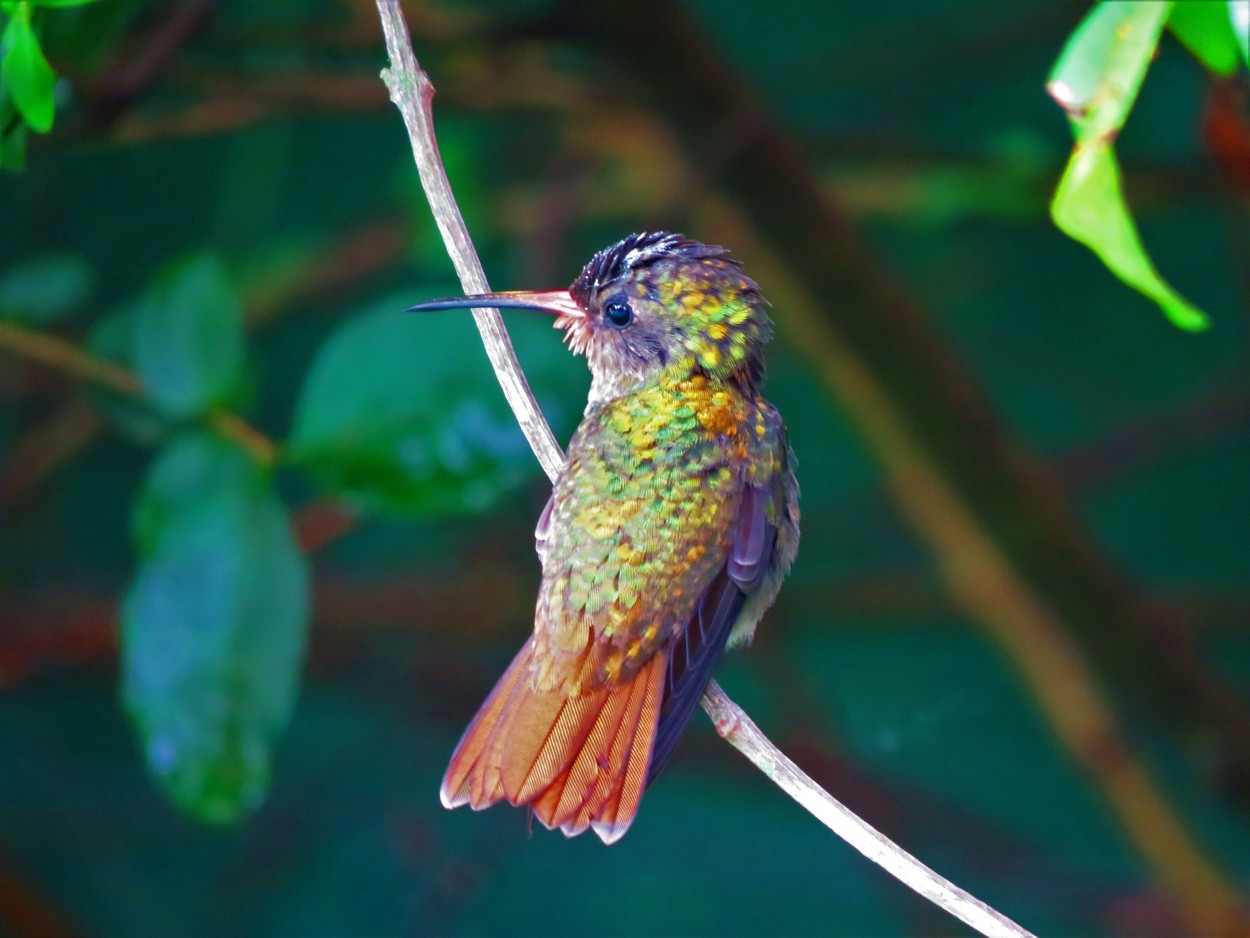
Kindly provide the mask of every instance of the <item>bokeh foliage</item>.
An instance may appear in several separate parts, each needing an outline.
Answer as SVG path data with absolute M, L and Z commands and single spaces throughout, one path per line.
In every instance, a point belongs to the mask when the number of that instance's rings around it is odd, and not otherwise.
M 634 229 L 668 227 L 732 246 L 778 304 L 767 391 L 791 427 L 804 491 L 803 555 L 754 652 L 726 662 L 725 685 L 801 764 L 931 864 L 1040 933 L 1167 932 L 1195 919 L 1168 876 L 1238 882 L 1250 866 L 1234 757 L 1250 662 L 1243 629 L 1250 575 L 1250 395 L 1245 358 L 1246 172 L 1245 45 L 1236 3 L 1021 4 L 987 18 L 982 4 L 722 4 L 655 5 L 656 24 L 691 26 L 690 86 L 718 55 L 762 111 L 716 125 L 649 100 L 642 46 L 596 42 L 596 3 L 406 3 L 420 59 L 435 79 L 442 153 L 496 286 L 545 288 L 566 283 L 592 251 Z M 529 535 L 546 486 L 492 379 L 467 316 L 404 316 L 407 303 L 456 291 L 377 72 L 384 60 L 370 3 L 153 4 L 132 0 L 60 10 L 55 3 L 7 3 L 0 108 L 5 166 L 27 169 L 0 179 L 0 618 L 0 659 L 11 684 L 0 717 L 0 856 L 43 920 L 0 897 L 0 926 L 21 933 L 48 921 L 101 934 L 672 933 L 935 933 L 954 927 L 852 855 L 697 727 L 620 846 L 526 834 L 517 812 L 443 814 L 435 786 L 456 735 L 527 629 L 537 576 Z M 844 359 L 812 360 L 812 308 L 837 332 L 845 297 L 807 295 L 786 264 L 789 240 L 769 244 L 727 176 L 759 121 L 801 142 L 804 179 L 844 212 L 883 268 L 927 310 L 922 334 L 989 406 L 989 433 L 1059 485 L 1081 527 L 1071 542 L 1143 615 L 1121 657 L 1169 673 L 1156 607 L 1195 653 L 1169 722 L 1144 671 L 1094 666 L 1128 750 L 1200 853 L 1158 858 L 1143 849 L 1104 772 L 1058 731 L 1000 636 L 970 611 L 900 498 L 879 438 L 861 432 L 865 401 L 824 375 Z M 585 402 L 586 372 L 543 322 L 509 317 L 524 366 L 559 439 L 567 438 Z M 1200 337 L 1174 331 L 1049 225 L 1046 199 L 1057 184 L 1055 219 L 1184 325 L 1211 324 Z M 1042 86 L 1062 81 L 1078 145 L 1064 174 L 1067 129 Z M 1042 527 L 1024 514 L 994 535 L 1024 543 Z M 780 197 L 795 181 L 766 176 L 744 186 Z M 850 364 L 888 375 L 889 352 Z M 1143 239 L 1180 294 L 1155 275 Z M 1231 718 L 1203 703 L 1226 693 Z

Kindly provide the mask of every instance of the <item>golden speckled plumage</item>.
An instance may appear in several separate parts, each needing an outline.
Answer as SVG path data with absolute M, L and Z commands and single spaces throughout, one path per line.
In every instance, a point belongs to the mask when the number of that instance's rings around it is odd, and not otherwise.
M 741 488 L 755 461 L 773 461 L 748 424 L 755 406 L 738 390 L 695 374 L 593 406 L 569 446 L 567 468 L 556 485 L 535 626 L 536 657 L 544 663 L 535 683 L 539 690 L 562 688 L 575 693 L 579 675 L 572 663 L 585 649 L 591 629 L 604 657 L 597 672 L 589 676 L 594 685 L 627 679 L 687 622 L 702 589 L 725 562 Z
M 781 418 L 755 389 L 762 371 L 761 348 L 772 332 L 758 288 L 722 250 L 666 234 L 630 238 L 592 258 L 557 310 L 573 348 L 586 352 L 596 383 L 536 535 L 543 571 L 533 633 L 463 736 L 443 782 L 443 803 L 481 808 L 500 800 L 529 805 L 540 821 L 571 836 L 592 827 L 606 843 L 621 837 L 633 819 L 644 787 L 668 758 L 725 645 L 748 641 L 798 550 L 798 492 Z

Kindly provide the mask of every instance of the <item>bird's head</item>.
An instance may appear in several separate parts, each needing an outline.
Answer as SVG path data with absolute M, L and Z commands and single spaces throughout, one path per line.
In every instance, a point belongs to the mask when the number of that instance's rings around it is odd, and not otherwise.
M 567 290 L 538 293 L 515 292 L 451 298 L 421 304 L 411 309 L 420 311 L 456 307 L 532 308 L 553 312 L 573 352 L 586 355 L 593 375 L 592 400 L 610 399 L 670 375 L 679 378 L 699 372 L 720 379 L 737 377 L 754 385 L 762 372 L 762 347 L 772 336 L 764 296 L 725 249 L 666 233 L 637 233 L 595 254 Z

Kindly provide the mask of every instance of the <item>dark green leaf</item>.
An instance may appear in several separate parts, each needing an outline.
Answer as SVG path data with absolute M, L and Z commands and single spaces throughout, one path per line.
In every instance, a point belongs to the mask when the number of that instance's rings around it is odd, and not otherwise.
M 9 23 L 0 42 L 4 50 L 0 73 L 7 91 L 30 128 L 41 133 L 49 131 L 53 124 L 55 106 L 53 93 L 55 74 L 44 56 L 30 23 L 27 7 L 19 6 Z
M 482 510 L 502 494 L 536 474 L 537 465 L 498 389 L 468 313 L 404 314 L 412 296 L 390 298 L 344 325 L 322 348 L 301 393 L 289 452 L 331 489 L 371 507 L 421 514 L 438 514 Z M 544 321 L 530 320 L 521 331 L 537 341 L 517 341 L 548 416 L 556 430 L 567 429 L 584 404 L 584 366 L 569 357 Z
M 241 385 L 244 357 L 244 317 L 242 305 L 223 265 L 212 255 L 200 255 L 178 265 L 159 278 L 137 309 L 133 340 L 133 363 L 155 403 L 173 417 L 194 416 L 226 401 Z
M 136 506 L 135 525 L 144 559 L 122 608 L 123 696 L 155 777 L 177 804 L 206 822 L 227 823 L 258 807 L 268 788 L 271 744 L 288 722 L 296 699 L 308 625 L 308 572 L 282 505 L 268 487 L 266 474 L 224 440 L 193 435 L 172 443 L 154 464 Z
M 98 0 L 28 0 L 31 5 L 52 8 L 60 8 L 81 6 L 96 2 Z
M 168 431 L 168 421 L 156 411 L 148 400 L 128 396 L 97 385 L 91 385 L 87 391 L 102 410 L 122 432 L 138 443 L 147 446 L 156 445 Z M 133 347 L 138 304 L 131 302 L 106 313 L 94 323 L 87 336 L 87 349 L 91 354 L 130 369 L 134 367 Z
M 1189 330 L 1206 329 L 1207 318 L 1161 279 L 1145 251 L 1123 196 L 1112 140 L 1125 123 L 1173 4 L 1135 0 L 1128 2 L 1102 2 L 1078 25 L 1051 74 L 1047 89 L 1071 116 L 1076 144 L 1051 204 L 1052 217 L 1061 230 L 1091 248 L 1118 277 L 1157 303 L 1176 326 Z
M 133 533 L 141 557 L 150 557 L 156 552 L 171 521 L 187 504 L 189 495 L 198 501 L 207 502 L 229 497 L 232 492 L 260 488 L 264 483 L 263 473 L 242 449 L 205 434 L 193 434 L 181 437 L 166 447 L 150 468 L 135 503 L 132 518 Z
M 483 148 L 489 146 L 489 141 L 478 121 L 459 119 L 446 115 L 439 123 L 439 155 L 449 179 L 471 181 L 483 178 L 482 157 Z M 410 214 L 417 221 L 413 233 L 413 262 L 419 270 L 448 271 L 447 249 L 434 218 L 429 209 L 426 194 L 416 174 L 406 173 L 404 177 L 404 191 L 411 205 Z M 458 185 L 457 202 L 461 215 L 470 231 L 490 231 L 492 227 L 488 220 L 492 215 L 486 201 L 486 190 L 480 185 Z M 478 250 L 482 250 L 484 245 L 479 238 Z
M 80 254 L 63 253 L 37 257 L 9 270 L 0 280 L 0 317 L 35 326 L 47 326 L 68 316 L 82 307 L 92 290 L 94 277 L 92 269 Z
M 25 147 L 27 130 L 24 124 L 14 127 L 9 133 L 0 133 L 0 170 L 15 172 L 21 172 L 26 168 Z M 0 105 L 0 118 L 4 108 Z
M 1219 75 L 1230 76 L 1238 69 L 1241 56 L 1230 15 L 1232 8 L 1222 0 L 1192 0 L 1175 3 L 1167 21 L 1168 28 L 1207 68 Z

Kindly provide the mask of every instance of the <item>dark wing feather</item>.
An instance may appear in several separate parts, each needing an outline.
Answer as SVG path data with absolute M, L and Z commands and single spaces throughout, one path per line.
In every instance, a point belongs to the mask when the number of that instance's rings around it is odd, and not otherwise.
M 694 612 L 672 648 L 664 698 L 647 778 L 648 784 L 658 776 L 670 759 L 722 655 L 748 594 L 759 586 L 767 570 L 777 532 L 766 515 L 767 493 L 751 485 L 745 485 L 727 561 L 699 599 Z
M 739 511 L 734 541 L 731 545 L 726 569 L 729 577 L 746 593 L 751 593 L 759 587 L 768 569 L 778 529 L 768 521 L 766 509 L 768 495 L 754 486 L 746 485 Z

